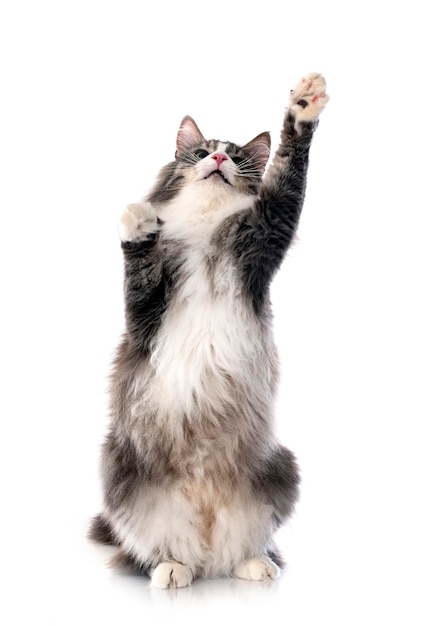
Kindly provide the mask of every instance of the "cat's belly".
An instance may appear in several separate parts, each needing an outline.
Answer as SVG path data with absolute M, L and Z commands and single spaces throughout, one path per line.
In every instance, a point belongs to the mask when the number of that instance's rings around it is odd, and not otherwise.
M 126 516 L 117 511 L 112 521 L 124 549 L 133 555 L 143 564 L 149 566 L 156 565 L 160 562 L 173 560 L 188 565 L 202 575 L 228 575 L 242 560 L 264 553 L 274 529 L 271 507 L 249 496 L 243 487 L 229 493 L 218 488 L 207 482 L 201 483 L 192 481 L 167 488 L 142 489 Z

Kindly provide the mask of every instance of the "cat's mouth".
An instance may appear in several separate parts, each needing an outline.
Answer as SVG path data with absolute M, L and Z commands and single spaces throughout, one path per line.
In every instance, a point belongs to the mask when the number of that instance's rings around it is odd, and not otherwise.
M 213 170 L 208 176 L 206 176 L 204 180 L 206 180 L 214 176 L 219 177 L 225 182 L 225 183 L 230 184 L 221 171 L 222 170 L 215 169 L 217 170 Z

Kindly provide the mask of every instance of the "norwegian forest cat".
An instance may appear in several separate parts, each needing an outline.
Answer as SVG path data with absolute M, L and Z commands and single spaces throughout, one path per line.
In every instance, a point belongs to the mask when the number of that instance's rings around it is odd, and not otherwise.
M 283 562 L 272 539 L 276 529 L 292 512 L 298 496 L 299 473 L 293 454 L 277 442 L 272 429 L 273 401 L 278 377 L 277 355 L 272 336 L 269 286 L 294 236 L 304 200 L 309 151 L 318 116 L 328 100 L 323 76 L 313 73 L 304 78 L 291 93 L 276 154 L 264 177 L 264 170 L 270 154 L 270 135 L 264 132 L 242 147 L 232 143 L 205 139 L 192 118 L 184 117 L 177 136 L 176 159 L 161 170 L 158 180 L 145 200 L 128 206 L 123 215 L 120 228 L 125 267 L 126 330 L 114 364 L 111 385 L 111 424 L 102 452 L 104 511 L 93 520 L 89 537 L 119 546 L 116 563 L 128 563 L 149 575 L 155 588 L 186 587 L 198 576 L 230 575 L 252 580 L 275 579 Z

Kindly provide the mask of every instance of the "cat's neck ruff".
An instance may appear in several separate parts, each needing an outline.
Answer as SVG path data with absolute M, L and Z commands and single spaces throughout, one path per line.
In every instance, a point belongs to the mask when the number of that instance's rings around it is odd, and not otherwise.
M 200 240 L 211 236 L 224 219 L 251 206 L 255 197 L 240 192 L 220 180 L 207 179 L 186 185 L 176 196 L 158 212 L 163 222 L 163 231 L 165 236 L 170 239 L 192 240 L 196 238 Z

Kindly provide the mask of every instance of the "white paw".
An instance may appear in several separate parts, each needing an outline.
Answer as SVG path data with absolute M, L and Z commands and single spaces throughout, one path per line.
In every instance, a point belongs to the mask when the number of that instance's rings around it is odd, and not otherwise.
M 302 79 L 290 93 L 290 109 L 294 112 L 297 122 L 315 121 L 323 110 L 330 97 L 326 93 L 326 82 L 323 76 L 317 73 L 311 73 Z
M 265 556 L 257 557 L 243 562 L 235 569 L 235 575 L 239 578 L 250 580 L 256 580 L 260 581 L 265 580 L 274 580 L 280 576 L 280 569 L 269 557 Z
M 158 230 L 157 215 L 154 209 L 150 203 L 143 201 L 142 202 L 128 205 L 126 209 L 123 213 L 120 220 L 120 236 L 122 241 L 140 241 L 146 239 L 149 235 L 154 233 Z
M 151 586 L 157 588 L 164 589 L 185 587 L 191 585 L 193 578 L 192 569 L 188 566 L 173 562 L 162 562 L 154 570 L 151 576 Z

